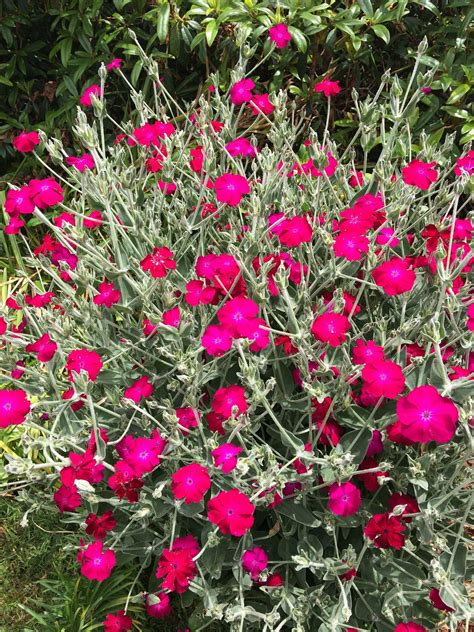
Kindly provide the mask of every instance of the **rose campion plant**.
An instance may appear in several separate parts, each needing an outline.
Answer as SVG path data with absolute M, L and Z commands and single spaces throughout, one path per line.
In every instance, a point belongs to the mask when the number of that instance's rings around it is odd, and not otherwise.
M 195 631 L 213 623 L 225 631 L 433 630 L 444 618 L 452 627 L 469 617 L 469 597 L 464 582 L 468 538 L 465 530 L 473 408 L 472 302 L 469 198 L 470 154 L 460 158 L 449 139 L 441 146 L 407 135 L 408 112 L 423 95 L 414 81 L 401 101 L 398 82 L 385 78 L 391 101 L 380 97 L 357 103 L 357 113 L 374 112 L 373 120 L 364 119 L 352 153 L 332 140 L 328 129 L 298 125 L 287 93 L 270 93 L 258 77 L 233 71 L 228 92 L 221 92 L 221 81 L 186 112 L 174 111 L 174 98 L 160 81 L 157 64 L 143 53 L 143 64 L 156 88 L 156 100 L 145 107 L 142 95 L 131 94 L 139 110 L 107 144 L 105 130 L 106 69 L 81 93 L 72 160 L 65 161 L 61 142 L 23 132 L 18 151 L 38 151 L 52 168 L 47 178 L 10 187 L 5 199 L 6 233 L 14 231 L 28 248 L 27 267 L 33 272 L 31 284 L 9 285 L 0 318 L 0 427 L 28 434 L 33 427 L 39 460 L 10 459 L 6 467 L 14 482 L 33 481 L 22 493 L 32 506 L 55 511 L 77 527 L 77 572 L 85 582 L 106 582 L 126 560 L 148 587 L 148 592 L 124 595 L 124 604 L 114 603 L 100 626 L 107 630 L 132 630 L 131 602 L 142 606 L 143 615 L 175 630 L 173 610 L 186 615 L 180 627 Z M 348 89 L 328 76 L 314 83 L 323 107 L 331 107 L 331 96 Z M 284 23 L 265 26 L 277 47 L 292 45 Z M 117 79 L 122 72 L 118 58 L 109 64 Z M 384 140 L 367 154 L 367 138 Z M 418 85 L 428 85 L 430 77 L 420 75 Z

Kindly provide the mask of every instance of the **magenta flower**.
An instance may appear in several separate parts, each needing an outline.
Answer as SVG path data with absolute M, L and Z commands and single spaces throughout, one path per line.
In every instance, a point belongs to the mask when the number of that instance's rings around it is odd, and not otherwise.
M 372 340 L 365 341 L 361 339 L 357 339 L 352 351 L 352 359 L 355 364 L 365 364 L 367 363 L 381 361 L 385 359 L 384 348 L 378 345 Z
M 317 93 L 322 93 L 328 98 L 336 95 L 342 91 L 339 85 L 339 81 L 332 81 L 326 78 L 314 85 L 314 91 Z
M 92 210 L 84 219 L 83 224 L 85 228 L 90 229 L 94 229 L 100 226 L 103 222 L 103 217 L 102 213 L 98 210 Z
M 271 214 L 268 221 L 270 231 L 277 236 L 281 244 L 290 248 L 299 246 L 303 243 L 309 243 L 312 239 L 312 228 L 306 217 L 295 216 L 290 218 L 284 218 L 283 213 Z
M 311 327 L 311 331 L 317 340 L 327 343 L 332 347 L 336 347 L 342 344 L 346 339 L 346 335 L 350 328 L 350 323 L 348 319 L 345 315 L 332 312 L 326 312 L 315 319 Z
M 457 159 L 456 164 L 454 168 L 454 172 L 456 176 L 460 176 L 464 174 L 471 175 L 474 173 L 474 150 L 469 150 L 466 155 L 461 157 Z
M 196 173 L 201 173 L 203 168 L 204 160 L 204 155 L 202 146 L 198 146 L 190 150 L 190 154 L 191 158 L 189 162 L 191 170 Z
M 252 91 L 255 86 L 254 82 L 250 79 L 243 79 L 233 84 L 230 90 L 230 98 L 233 105 L 238 106 L 251 101 L 252 97 Z
M 119 58 L 114 58 L 107 64 L 106 65 L 107 70 L 111 70 L 118 69 L 120 68 L 123 62 L 123 59 Z
M 381 431 L 377 430 L 372 430 L 372 437 L 368 446 L 366 456 L 371 457 L 381 452 L 383 452 L 384 448 Z
M 242 448 L 231 443 L 225 443 L 211 451 L 214 461 L 214 466 L 220 468 L 224 474 L 230 473 L 236 466 L 238 461 L 238 457 L 241 453 L 243 449 Z
M 27 184 L 19 189 L 11 189 L 7 192 L 5 202 L 4 209 L 7 214 L 14 217 L 20 214 L 33 214 L 35 206 L 31 196 L 33 192 Z
M 246 495 L 235 489 L 228 491 L 222 491 L 209 501 L 207 505 L 208 509 L 208 517 L 209 521 L 218 526 L 220 531 L 225 534 L 230 534 L 239 537 L 248 532 L 251 528 L 254 522 L 254 515 L 255 508 Z
M 76 487 L 74 484 L 71 486 L 61 485 L 58 489 L 54 494 L 53 499 L 58 508 L 60 513 L 67 512 L 72 512 L 81 505 L 81 497 L 78 492 Z
M 250 574 L 252 580 L 254 581 L 258 580 L 260 573 L 266 569 L 268 565 L 268 556 L 264 549 L 260 547 L 254 547 L 251 549 L 247 549 L 242 556 L 242 566 L 244 570 Z
M 92 105 L 91 95 L 95 95 L 98 99 L 101 95 L 101 89 L 100 85 L 96 84 L 92 84 L 92 85 L 85 89 L 83 93 L 80 98 L 80 102 L 82 106 L 88 107 Z
M 149 593 L 146 598 L 145 602 L 146 606 L 146 611 L 149 616 L 156 618 L 161 619 L 165 618 L 171 614 L 172 610 L 169 596 L 164 592 L 157 593 Z
M 155 247 L 152 254 L 148 254 L 140 263 L 140 267 L 145 271 L 150 273 L 153 278 L 161 278 L 165 277 L 168 271 L 176 269 L 176 262 L 173 258 L 173 253 L 166 247 L 160 247 L 162 248 Z
M 197 575 L 197 568 L 192 556 L 196 555 L 193 549 L 176 547 L 174 541 L 172 549 L 164 549 L 158 561 L 156 572 L 156 578 L 163 578 L 161 585 L 163 589 L 180 594 L 185 592 L 189 587 L 189 582 Z
M 371 517 L 364 529 L 365 536 L 372 541 L 375 547 L 384 549 L 393 548 L 397 550 L 401 550 L 405 543 L 405 537 L 403 534 L 407 527 L 398 518 L 387 513 L 382 514 L 376 514 Z
M 86 153 L 81 156 L 70 156 L 65 159 L 67 165 L 75 167 L 79 172 L 83 172 L 87 169 L 93 169 L 95 166 L 95 162 L 93 156 Z
M 41 209 L 45 209 L 55 205 L 63 201 L 64 199 L 64 192 L 61 186 L 52 178 L 45 178 L 47 179 L 37 180 L 33 179 L 28 183 L 29 190 L 29 194 L 34 205 Z
M 121 300 L 121 292 L 115 286 L 112 282 L 108 282 L 104 280 L 98 287 L 99 294 L 93 298 L 93 303 L 97 305 L 103 305 L 108 308 L 110 308 Z
M 361 502 L 361 493 L 358 487 L 349 481 L 345 483 L 335 483 L 330 486 L 329 491 L 329 497 L 328 508 L 333 514 L 344 517 L 355 514 L 359 509 Z
M 342 257 L 349 261 L 359 261 L 362 257 L 362 255 L 367 253 L 369 249 L 369 241 L 367 237 L 353 233 L 345 233 L 343 232 L 336 236 L 333 246 L 334 253 L 338 257 Z
M 200 413 L 196 410 L 191 407 L 186 407 L 184 408 L 177 408 L 175 412 L 177 417 L 181 432 L 186 435 L 189 434 L 187 431 L 198 426 L 200 418 Z
M 270 39 L 274 42 L 276 47 L 280 49 L 287 47 L 292 38 L 287 26 L 282 23 L 272 26 L 269 30 L 269 35 Z
M 410 622 L 402 623 L 397 624 L 395 628 L 394 627 L 394 632 L 427 632 L 426 628 L 422 625 L 415 623 L 411 621 Z
M 150 382 L 148 376 L 142 376 L 135 381 L 132 385 L 125 390 L 124 394 L 124 398 L 132 401 L 136 404 L 138 404 L 142 398 L 149 398 L 153 393 L 153 386 Z
M 103 581 L 109 577 L 116 564 L 116 557 L 114 552 L 110 549 L 103 550 L 103 543 L 99 540 L 88 545 L 84 551 L 80 551 L 78 555 L 78 560 L 81 565 L 81 574 L 90 580 Z
M 420 512 L 418 504 L 415 498 L 407 494 L 397 493 L 393 493 L 389 499 L 389 508 L 392 513 L 397 506 L 404 506 L 401 518 L 404 522 L 409 523 L 412 521 L 412 517 L 405 517 L 406 514 L 415 514 Z
M 381 287 L 386 295 L 393 296 L 408 292 L 412 289 L 416 279 L 416 275 L 414 271 L 409 268 L 408 260 L 396 257 L 393 257 L 376 267 L 372 272 L 373 278 L 377 286 Z
M 30 132 L 22 131 L 19 135 L 12 139 L 12 143 L 13 147 L 19 152 L 24 153 L 29 153 L 33 151 L 35 147 L 40 143 L 39 133 L 35 131 Z
M 114 614 L 111 613 L 107 614 L 106 618 L 103 622 L 104 632 L 129 632 L 132 628 L 133 622 L 132 618 L 126 615 L 124 610 L 121 610 Z
M 33 343 L 28 344 L 25 348 L 26 352 L 36 353 L 38 361 L 43 362 L 47 362 L 51 360 L 54 356 L 56 352 L 58 346 L 55 342 L 51 340 L 49 334 L 43 334 L 38 340 Z
M 255 327 L 254 321 L 259 311 L 258 305 L 250 299 L 240 297 L 236 297 L 227 301 L 217 312 L 217 317 L 219 321 L 230 333 L 233 337 L 237 338 L 246 337 L 254 331 Z
M 228 328 L 222 325 L 209 325 L 206 329 L 201 339 L 202 345 L 211 356 L 218 357 L 230 350 L 232 346 L 232 337 Z
M 228 419 L 234 414 L 238 415 L 245 413 L 248 407 L 247 401 L 245 395 L 245 390 L 243 387 L 236 385 L 232 385 L 228 387 L 220 387 L 215 393 L 212 402 L 212 408 L 214 412 L 222 416 L 223 418 Z
M 211 480 L 207 468 L 197 463 L 193 463 L 181 468 L 172 475 L 171 491 L 176 499 L 184 499 L 185 504 L 198 503 L 202 500 L 204 496 L 211 487 Z
M 404 389 L 405 385 L 405 378 L 401 367 L 393 361 L 387 360 L 373 361 L 365 366 L 362 371 L 361 376 L 364 383 L 363 387 L 365 392 L 371 397 L 375 399 L 382 397 L 389 399 L 396 399 Z
M 226 151 L 233 157 L 239 156 L 244 157 L 253 158 L 256 156 L 257 152 L 256 148 L 252 145 L 248 139 L 244 138 L 238 138 L 226 144 L 225 147 Z
M 166 442 L 156 429 L 149 438 L 145 437 L 139 437 L 135 438 L 128 436 L 116 447 L 120 455 L 133 470 L 136 475 L 141 476 L 154 470 L 160 463 L 160 458 L 166 446 Z
M 74 381 L 73 372 L 78 374 L 82 371 L 87 373 L 89 381 L 95 381 L 103 366 L 103 365 L 100 355 L 93 351 L 82 349 L 71 351 L 68 356 L 66 366 L 69 376 L 69 381 Z
M 87 534 L 94 538 L 96 540 L 103 540 L 106 536 L 108 532 L 113 530 L 116 526 L 116 521 L 112 515 L 112 511 L 109 511 L 99 516 L 91 512 L 88 516 L 85 522 L 86 526 L 85 530 Z
M 5 428 L 11 425 L 19 425 L 23 423 L 30 411 L 31 404 L 23 390 L 19 389 L 8 390 L 8 389 L 0 390 L 0 428 Z
M 438 172 L 434 168 L 437 164 L 436 162 L 426 163 L 419 160 L 412 160 L 407 166 L 402 169 L 402 178 L 405 183 L 409 185 L 414 186 L 422 190 L 426 190 L 430 188 L 431 184 L 437 181 L 438 177 Z
M 432 588 L 429 594 L 429 598 L 433 606 L 438 609 L 447 612 L 454 612 L 454 609 L 448 606 L 441 598 L 439 589 L 435 588 Z
M 398 428 L 400 434 L 410 442 L 427 443 L 431 441 L 442 444 L 450 441 L 454 435 L 459 415 L 457 407 L 449 398 L 441 396 L 435 387 L 430 385 L 414 388 L 407 396 L 400 398 L 396 407 Z
M 261 318 L 258 318 L 253 321 L 254 329 L 250 335 L 249 333 L 246 337 L 251 341 L 252 341 L 249 347 L 252 352 L 259 352 L 268 347 L 270 343 L 270 334 L 267 323 Z
M 270 101 L 269 94 L 265 93 L 265 94 L 254 95 L 249 103 L 249 106 L 255 115 L 263 114 L 267 116 L 271 115 L 274 110 L 274 105 Z
M 400 241 L 395 235 L 395 230 L 390 227 L 385 227 L 380 230 L 377 235 L 376 240 L 375 240 L 377 244 L 382 245 L 389 244 L 392 248 L 396 248 Z
M 162 323 L 168 327 L 179 328 L 181 321 L 181 314 L 179 306 L 177 306 L 169 310 L 163 311 Z
M 225 203 L 231 206 L 237 206 L 241 201 L 243 196 L 250 192 L 250 187 L 246 179 L 242 175 L 226 173 L 216 178 L 214 185 L 216 196 L 218 202 Z

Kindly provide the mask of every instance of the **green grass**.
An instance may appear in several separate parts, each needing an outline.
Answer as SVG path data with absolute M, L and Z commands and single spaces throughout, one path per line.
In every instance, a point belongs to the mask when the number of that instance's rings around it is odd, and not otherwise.
M 23 527 L 19 524 L 27 508 L 10 497 L 0 497 L 0 632 L 23 632 L 31 620 L 30 614 L 20 608 L 20 604 L 34 608 L 36 602 L 42 598 L 44 590 L 39 581 L 53 577 L 59 568 L 67 572 L 73 562 L 73 556 L 62 553 L 65 535 L 59 536 L 53 532 L 65 530 L 60 524 L 58 515 L 52 512 L 45 512 L 39 517 L 30 517 L 28 526 Z

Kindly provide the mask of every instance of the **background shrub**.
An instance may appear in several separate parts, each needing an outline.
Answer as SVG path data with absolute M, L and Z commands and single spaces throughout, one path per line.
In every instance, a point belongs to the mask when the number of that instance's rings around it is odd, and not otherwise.
M 433 2 L 429 0 L 362 0 L 355 2 L 330 1 L 318 4 L 311 0 L 279 2 L 246 0 L 187 0 L 168 3 L 142 0 L 5 0 L 0 8 L 0 51 L 3 56 L 0 77 L 0 137 L 8 141 L 13 130 L 39 126 L 47 132 L 61 135 L 65 141 L 74 118 L 77 99 L 82 87 L 95 73 L 100 62 L 116 57 L 124 58 L 132 84 L 141 88 L 149 98 L 151 90 L 136 43 L 130 37 L 129 28 L 134 30 L 142 47 L 157 60 L 161 74 L 169 90 L 179 98 L 192 99 L 202 89 L 211 72 L 218 71 L 222 88 L 228 86 L 231 70 L 243 54 L 257 69 L 253 74 L 271 90 L 287 87 L 300 101 L 302 110 L 310 113 L 316 126 L 313 85 L 324 73 L 341 80 L 346 89 L 338 98 L 333 120 L 340 140 L 346 142 L 356 125 L 352 118 L 345 116 L 351 101 L 351 89 L 355 88 L 364 96 L 378 89 L 382 73 L 389 68 L 398 73 L 402 83 L 412 64 L 418 44 L 426 35 L 429 45 L 420 62 L 426 68 L 438 68 L 432 91 L 420 102 L 417 120 L 412 120 L 413 130 L 427 129 L 441 136 L 444 129 L 458 129 L 461 144 L 473 139 L 474 120 L 469 95 L 473 82 L 472 21 L 474 13 L 468 0 Z M 269 27 L 281 20 L 289 26 L 292 37 L 290 47 L 273 51 L 267 35 Z M 19 166 L 8 142 L 0 146 L 1 168 L 11 179 L 17 167 L 26 171 L 33 167 L 28 161 Z M 109 94 L 109 108 L 131 105 L 122 83 L 113 82 Z

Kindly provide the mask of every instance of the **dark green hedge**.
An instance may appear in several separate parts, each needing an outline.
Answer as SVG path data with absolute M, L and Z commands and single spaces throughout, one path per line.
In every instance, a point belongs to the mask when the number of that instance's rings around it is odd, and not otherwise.
M 340 118 L 335 125 L 341 135 L 352 124 L 346 115 L 352 87 L 364 94 L 378 86 L 381 74 L 389 68 L 403 76 L 411 67 L 414 53 L 424 35 L 428 40 L 428 49 L 423 61 L 427 69 L 439 62 L 432 93 L 426 96 L 419 123 L 432 132 L 463 122 L 461 144 L 474 138 L 474 119 L 469 92 L 474 82 L 472 32 L 474 9 L 470 0 L 357 0 L 316 2 L 312 0 L 177 0 L 173 2 L 158 0 L 3 0 L 0 5 L 0 140 L 1 170 L 11 175 L 16 167 L 9 139 L 16 130 L 35 127 L 57 133 L 71 123 L 82 87 L 94 79 L 100 62 L 117 56 L 126 59 L 125 68 L 133 83 L 147 90 L 137 49 L 128 32 L 132 29 L 147 52 L 152 53 L 162 67 L 165 80 L 180 98 L 192 97 L 211 72 L 218 70 L 223 87 L 229 80 L 229 72 L 242 55 L 248 58 L 248 70 L 259 63 L 254 75 L 271 90 L 290 85 L 290 91 L 305 104 L 312 103 L 314 81 L 329 72 L 345 88 L 336 103 Z M 287 50 L 272 50 L 267 34 L 268 27 L 282 20 L 290 27 L 293 40 Z M 123 84 L 111 79 L 107 98 L 121 108 L 126 105 Z

